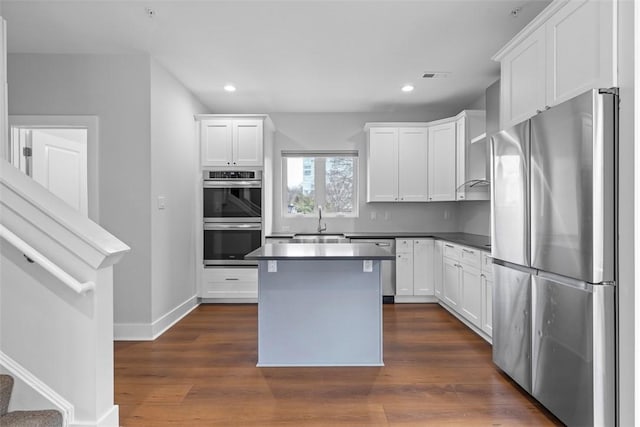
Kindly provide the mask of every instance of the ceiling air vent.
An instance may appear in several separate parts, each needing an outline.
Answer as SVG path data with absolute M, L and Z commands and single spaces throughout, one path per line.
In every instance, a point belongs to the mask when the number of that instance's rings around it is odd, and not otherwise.
M 422 77 L 427 79 L 440 78 L 446 78 L 450 76 L 452 72 L 442 72 L 431 71 L 423 73 Z

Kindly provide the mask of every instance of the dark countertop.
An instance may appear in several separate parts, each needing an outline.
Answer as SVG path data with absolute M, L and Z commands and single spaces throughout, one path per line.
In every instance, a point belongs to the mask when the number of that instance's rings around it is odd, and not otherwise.
M 344 232 L 345 237 L 352 239 L 382 239 L 405 238 L 413 237 L 418 238 L 432 238 L 451 242 L 487 251 L 491 251 L 491 238 L 488 236 L 456 232 Z M 296 234 L 306 234 L 304 233 L 282 232 L 275 232 L 265 237 L 278 238 L 291 238 Z M 333 234 L 328 232 L 325 234 Z
M 244 259 L 255 260 L 354 260 L 360 259 L 367 260 L 391 260 L 395 259 L 395 255 L 388 250 L 369 243 L 321 243 L 317 244 L 307 243 L 296 243 L 292 244 L 267 244 L 246 255 Z

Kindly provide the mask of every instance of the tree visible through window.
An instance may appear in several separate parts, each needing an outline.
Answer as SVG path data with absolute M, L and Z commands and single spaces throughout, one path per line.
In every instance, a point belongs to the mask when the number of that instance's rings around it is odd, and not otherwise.
M 325 154 L 321 155 L 313 154 L 306 155 L 301 153 L 291 154 L 283 154 L 283 179 L 285 186 L 284 202 L 286 215 L 316 215 L 318 206 L 322 206 L 324 214 L 331 216 L 357 216 L 357 158 L 355 154 Z

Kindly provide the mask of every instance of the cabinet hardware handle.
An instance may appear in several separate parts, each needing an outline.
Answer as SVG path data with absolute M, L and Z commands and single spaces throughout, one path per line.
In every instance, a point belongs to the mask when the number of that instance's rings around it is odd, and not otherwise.
M 543 110 L 538 109 L 536 111 L 538 114 L 543 112 L 541 111 Z
M 237 278 L 225 278 L 225 281 L 239 281 L 239 279 Z
M 452 248 L 453 250 L 454 246 L 447 244 L 445 244 L 446 247 L 451 248 Z
M 549 110 L 551 107 L 547 105 L 546 107 L 545 105 L 545 110 Z
M 463 251 L 467 253 L 474 254 L 475 252 L 471 250 L 465 249 L 463 247 Z

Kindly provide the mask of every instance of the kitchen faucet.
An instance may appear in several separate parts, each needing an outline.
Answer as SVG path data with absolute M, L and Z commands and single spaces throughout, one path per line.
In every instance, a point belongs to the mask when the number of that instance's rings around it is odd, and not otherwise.
M 319 214 L 317 231 L 319 234 L 327 229 L 326 222 L 323 226 L 321 223 L 322 217 L 322 207 L 320 206 L 318 206 L 318 214 Z

